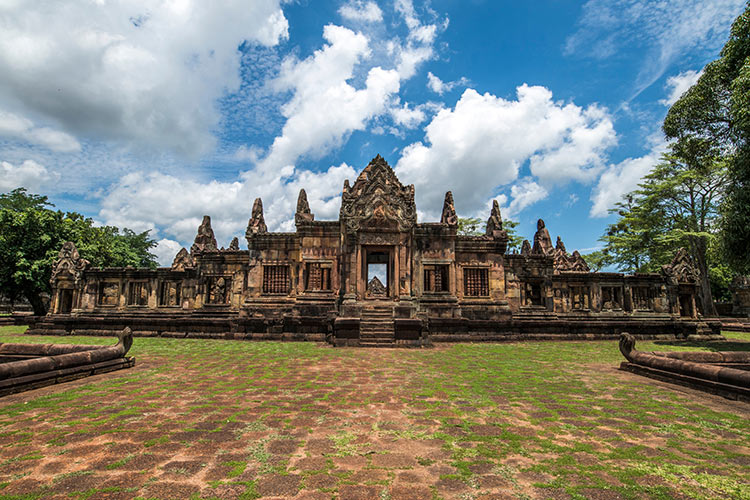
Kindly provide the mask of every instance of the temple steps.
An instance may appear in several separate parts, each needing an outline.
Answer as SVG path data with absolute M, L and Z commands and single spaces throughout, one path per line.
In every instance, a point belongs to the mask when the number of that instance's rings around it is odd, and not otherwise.
M 390 304 L 373 304 L 370 308 L 364 309 L 361 314 L 360 321 L 360 346 L 367 347 L 390 347 L 395 346 L 395 334 L 393 316 L 393 306 Z

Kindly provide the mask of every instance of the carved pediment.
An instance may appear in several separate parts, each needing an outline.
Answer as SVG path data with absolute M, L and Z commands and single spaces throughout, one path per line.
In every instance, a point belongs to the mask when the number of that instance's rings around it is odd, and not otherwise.
M 369 227 L 379 227 L 378 223 L 385 224 L 387 228 L 395 223 L 399 231 L 407 231 L 415 224 L 417 219 L 413 185 L 406 186 L 402 185 L 389 165 L 378 154 L 362 172 L 351 187 L 345 181 L 340 214 L 340 219 L 348 232 L 355 232 L 361 228 L 366 220 Z
M 52 269 L 52 273 L 50 281 L 53 283 L 58 280 L 63 279 L 72 279 L 75 283 L 79 282 L 85 270 L 90 263 L 88 260 L 81 258 L 77 249 L 73 242 L 67 240 L 63 245 L 58 255 L 58 259 L 54 263 Z
M 378 278 L 379 277 L 375 276 L 367 283 L 367 296 L 385 296 L 387 292 L 386 288 Z
M 172 270 L 177 271 L 183 271 L 187 268 L 193 268 L 195 264 L 193 259 L 189 252 L 183 247 L 176 255 L 171 267 Z
M 666 266 L 662 266 L 662 273 L 672 284 L 683 283 L 697 283 L 700 278 L 700 274 L 698 270 L 695 266 L 690 256 L 685 248 L 680 248 L 677 252 L 671 264 Z

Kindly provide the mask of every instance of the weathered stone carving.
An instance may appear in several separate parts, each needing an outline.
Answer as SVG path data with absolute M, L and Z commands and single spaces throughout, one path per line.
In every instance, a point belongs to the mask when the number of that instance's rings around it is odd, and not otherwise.
M 53 265 L 51 277 L 51 282 L 53 283 L 67 275 L 71 277 L 75 283 L 79 282 L 85 270 L 90 263 L 88 260 L 81 258 L 75 244 L 70 241 L 66 241 L 63 245 L 58 255 L 58 258 Z
M 233 238 L 230 243 L 229 250 L 232 251 L 238 251 L 239 249 L 239 241 L 237 237 L 233 237 Z
M 212 280 L 209 291 L 209 303 L 214 304 L 222 304 L 226 303 L 227 293 L 228 288 L 227 284 L 227 280 L 223 277 L 219 277 Z
M 188 268 L 192 268 L 196 266 L 193 258 L 189 252 L 183 247 L 176 255 L 174 259 L 172 264 L 171 269 L 177 271 L 183 271 Z
M 378 278 L 379 277 L 375 276 L 367 283 L 367 294 L 370 296 L 386 296 L 387 291 L 386 288 Z
M 495 236 L 502 232 L 502 221 L 499 206 L 497 200 L 493 200 L 493 204 L 490 216 L 486 224 L 486 236 Z
M 246 237 L 249 237 L 255 234 L 267 233 L 267 226 L 264 220 L 263 209 L 263 205 L 260 197 L 254 201 L 251 217 L 249 220 L 246 232 Z
M 104 282 L 100 284 L 101 288 L 99 299 L 100 305 L 114 306 L 118 304 L 119 300 L 120 291 L 120 287 L 118 283 L 110 282 L 111 283 Z
M 191 255 L 204 252 L 218 251 L 217 243 L 212 229 L 210 216 L 205 215 L 198 229 L 198 232 L 190 251 Z
M 344 185 L 340 218 L 348 233 L 354 233 L 363 226 L 375 229 L 397 229 L 401 231 L 410 230 L 416 222 L 417 217 L 413 185 L 403 186 L 391 168 L 381 156 L 377 155 L 358 177 L 353 186 L 349 187 L 348 179 Z
M 458 218 L 455 209 L 453 197 L 452 192 L 448 191 L 445 196 L 443 208 L 440 222 L 446 224 L 454 226 L 458 224 Z
M 685 248 L 680 248 L 672 261 L 669 265 L 662 266 L 662 273 L 671 284 L 675 285 L 679 283 L 689 283 L 693 284 L 698 282 L 700 278 L 700 274 L 693 262 L 690 256 Z
M 552 255 L 554 263 L 554 272 L 558 273 L 562 271 L 566 271 L 589 272 L 589 267 L 578 251 L 574 251 L 572 255 L 568 255 L 564 243 L 558 235 L 555 248 L 552 251 Z
M 529 241 L 528 240 L 524 240 L 522 244 L 521 251 L 521 255 L 523 256 L 527 256 L 531 255 L 532 251 L 532 249 Z
M 537 255 L 552 255 L 554 249 L 552 245 L 551 238 L 543 220 L 538 218 L 537 227 L 537 231 L 534 237 L 534 242 L 531 253 Z
M 311 222 L 314 220 L 314 216 L 311 212 L 307 198 L 306 191 L 302 188 L 299 193 L 296 210 L 295 217 L 295 223 L 298 224 L 307 222 Z

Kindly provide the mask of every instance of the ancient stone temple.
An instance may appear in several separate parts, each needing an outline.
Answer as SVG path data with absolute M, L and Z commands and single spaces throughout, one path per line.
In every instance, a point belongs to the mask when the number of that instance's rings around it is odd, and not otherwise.
M 616 338 L 622 330 L 645 336 L 683 336 L 717 333 L 717 325 L 704 322 L 695 307 L 697 276 L 687 254 L 681 253 L 659 274 L 592 273 L 578 252 L 568 253 L 559 237 L 555 246 L 541 218 L 532 244 L 526 241 L 520 254 L 506 254 L 508 239 L 497 203 L 493 204 L 483 236 L 458 235 L 458 221 L 451 192 L 446 193 L 440 222 L 418 222 L 413 185 L 404 186 L 384 159 L 377 155 L 352 184 L 344 182 L 339 221 L 316 221 L 304 190 L 300 191 L 295 217 L 295 233 L 268 232 L 260 198 L 254 201 L 246 232 L 247 250 L 240 250 L 236 240 L 226 249 L 219 249 L 208 216 L 203 219 L 191 250 L 180 249 L 170 269 L 91 268 L 70 243 L 63 248 L 53 271 L 51 313 L 34 328 L 38 333 L 107 333 L 131 326 L 135 335 L 322 340 L 339 345 L 424 345 L 431 342 L 499 340 L 525 338 Z

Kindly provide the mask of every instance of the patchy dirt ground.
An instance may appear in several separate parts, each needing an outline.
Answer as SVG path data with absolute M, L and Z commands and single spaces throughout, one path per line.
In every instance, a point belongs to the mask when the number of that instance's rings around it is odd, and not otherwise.
M 135 368 L 0 398 L 0 499 L 171 499 L 210 498 L 383 499 L 750 498 L 750 406 L 615 370 L 621 359 L 614 342 L 455 345 L 426 350 L 335 349 L 318 345 L 159 339 L 135 339 Z M 0 334 L 0 341 L 72 342 L 70 338 L 54 339 Z M 112 343 L 109 339 L 72 338 L 79 343 Z

